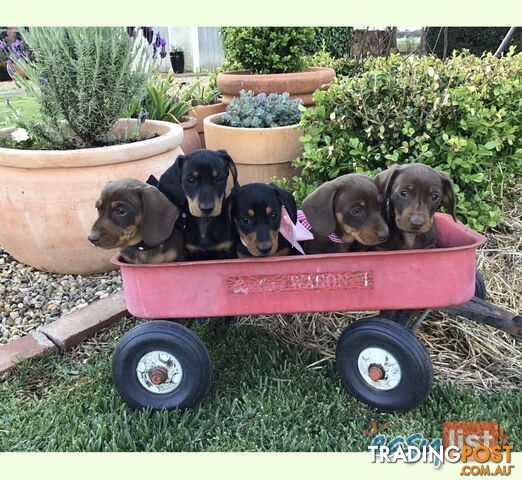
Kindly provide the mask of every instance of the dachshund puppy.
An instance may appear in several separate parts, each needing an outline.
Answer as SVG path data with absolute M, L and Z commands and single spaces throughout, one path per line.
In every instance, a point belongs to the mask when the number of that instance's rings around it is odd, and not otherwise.
M 390 230 L 390 238 L 381 247 L 388 250 L 405 249 L 421 249 L 435 247 L 437 232 L 433 216 L 441 205 L 452 215 L 455 221 L 455 197 L 451 180 L 445 173 L 439 172 L 428 166 L 421 164 L 409 164 L 400 166 L 394 166 L 377 175 L 375 181 L 387 203 L 387 218 Z
M 225 209 L 227 180 L 230 174 L 232 178 L 234 187 L 238 187 L 237 172 L 235 165 L 231 157 L 223 150 L 216 151 L 201 149 L 186 155 L 180 155 L 172 166 L 163 173 L 158 182 L 158 188 L 163 193 L 181 210 L 181 221 L 177 223 L 185 230 L 185 244 L 190 260 L 207 260 L 223 258 L 235 258 L 235 236 L 227 217 L 226 208 Z M 154 184 L 155 179 L 151 177 L 147 182 Z
M 306 253 L 342 253 L 352 251 L 368 250 L 370 246 L 374 246 L 387 240 L 389 234 L 388 227 L 383 217 L 383 198 L 374 182 L 367 176 L 360 174 L 347 174 L 325 183 L 305 198 L 301 207 L 303 213 L 306 218 L 299 219 L 306 227 L 310 226 L 314 239 L 303 243 L 303 247 Z
M 163 263 L 183 260 L 185 256 L 185 251 L 183 243 L 183 231 L 174 226 L 179 215 L 179 209 L 174 205 L 156 188 L 133 178 L 124 178 L 114 181 L 108 182 L 101 192 L 101 196 L 95 205 L 98 211 L 98 216 L 87 239 L 96 246 L 105 249 L 121 248 L 120 255 L 129 263 L 139 264 L 148 263 Z
M 236 189 L 232 194 L 230 198 L 229 212 L 232 224 L 236 227 L 239 238 L 236 248 L 238 257 L 261 257 L 289 255 L 292 249 L 290 243 L 281 235 L 280 230 L 283 206 L 294 225 L 297 219 L 297 207 L 292 195 L 272 184 L 258 183 L 251 183 Z

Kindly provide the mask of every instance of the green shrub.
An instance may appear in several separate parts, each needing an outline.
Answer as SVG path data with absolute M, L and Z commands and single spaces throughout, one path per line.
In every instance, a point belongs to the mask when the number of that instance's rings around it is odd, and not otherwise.
M 304 66 L 304 47 L 314 40 L 314 29 L 310 27 L 223 27 L 221 30 L 226 60 L 232 64 L 238 64 L 244 69 L 250 70 L 256 74 L 283 73 L 301 71 Z
M 305 46 L 305 54 L 312 55 L 323 50 L 329 53 L 334 58 L 340 58 L 345 57 L 349 54 L 353 28 L 351 27 L 314 27 L 315 37 L 313 41 Z
M 476 55 L 480 56 L 487 52 L 495 52 L 501 43 L 508 31 L 510 27 L 448 27 L 448 47 L 447 54 L 450 55 L 453 50 L 460 50 L 465 49 Z M 428 51 L 433 53 L 439 56 L 443 56 L 444 44 L 444 33 L 440 27 L 430 27 L 427 33 L 426 39 L 429 46 Z M 517 51 L 521 52 L 522 46 L 522 29 L 518 28 L 510 44 L 517 46 Z
M 232 99 L 223 118 L 223 123 L 228 126 L 246 128 L 272 128 L 297 124 L 300 120 L 301 114 L 300 106 L 302 103 L 301 99 L 291 100 L 288 93 L 279 94 L 273 93 L 268 95 L 261 93 L 256 95 L 251 91 L 240 90 L 240 98 Z
M 118 27 L 31 27 L 30 31 L 21 31 L 24 42 L 34 55 L 34 60 L 28 57 L 23 50 L 13 48 L 11 58 L 24 72 L 26 77 L 16 74 L 15 79 L 28 95 L 33 96 L 38 101 L 43 119 L 40 124 L 28 126 L 29 133 L 46 141 L 50 148 L 73 148 L 99 146 L 107 143 L 107 134 L 117 120 L 134 100 L 143 94 L 149 82 L 149 72 L 156 68 L 155 58 L 161 46 L 160 56 L 166 55 L 165 46 L 166 42 L 157 35 L 153 42 L 153 30 L 144 26 L 143 36 L 132 28 L 127 29 Z
M 490 55 L 482 59 L 472 55 L 457 55 L 444 62 L 434 57 L 410 57 L 406 60 L 393 54 L 389 59 L 372 59 L 366 62 L 365 71 L 352 77 L 346 77 L 332 84 L 328 90 L 315 92 L 316 107 L 308 109 L 302 116 L 301 125 L 306 131 L 303 137 L 304 153 L 295 163 L 303 172 L 292 180 L 296 198 L 300 200 L 324 181 L 352 172 L 375 174 L 393 164 L 421 162 L 448 173 L 454 182 L 458 200 L 457 213 L 459 218 L 478 230 L 497 225 L 501 218 L 501 205 L 508 188 L 518 180 L 522 171 L 522 55 L 511 54 L 497 60 Z
M 329 67 L 335 70 L 337 77 L 352 75 L 365 68 L 364 61 L 359 60 L 346 57 L 338 58 L 334 58 L 330 53 L 323 49 L 310 56 L 305 56 L 305 67 Z

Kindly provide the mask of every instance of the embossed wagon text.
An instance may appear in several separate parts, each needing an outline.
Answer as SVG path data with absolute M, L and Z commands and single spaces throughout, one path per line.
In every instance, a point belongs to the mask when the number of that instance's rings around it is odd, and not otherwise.
M 364 271 L 355 271 L 353 272 L 334 272 L 313 274 L 307 273 L 302 274 L 282 275 L 283 274 L 271 275 L 231 276 L 225 279 L 228 293 L 237 294 L 247 294 L 281 292 L 296 292 L 304 290 L 327 290 L 350 289 L 373 288 L 373 276 L 372 272 Z

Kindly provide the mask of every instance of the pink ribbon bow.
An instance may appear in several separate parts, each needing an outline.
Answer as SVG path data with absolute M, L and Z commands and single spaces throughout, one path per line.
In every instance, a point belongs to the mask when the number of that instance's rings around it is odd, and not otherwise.
M 307 229 L 298 221 L 294 224 L 285 208 L 282 208 L 281 217 L 280 232 L 285 239 L 290 243 L 292 247 L 298 250 L 301 254 L 305 255 L 303 248 L 299 245 L 298 241 L 312 240 L 314 237 L 312 233 Z

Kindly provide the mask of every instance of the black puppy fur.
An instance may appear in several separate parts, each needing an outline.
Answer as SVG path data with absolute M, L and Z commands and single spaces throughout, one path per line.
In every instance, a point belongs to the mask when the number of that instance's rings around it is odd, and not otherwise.
M 409 164 L 400 166 L 394 166 L 381 173 L 376 177 L 375 181 L 385 200 L 387 207 L 387 219 L 390 231 L 389 239 L 383 244 L 379 245 L 379 249 L 386 250 L 409 249 L 421 249 L 434 247 L 436 243 L 437 231 L 434 215 L 441 205 L 452 215 L 455 221 L 455 197 L 451 180 L 445 173 L 439 172 L 428 166 L 421 164 Z
M 189 260 L 206 260 L 235 257 L 235 246 L 236 236 L 227 218 L 226 197 L 227 176 L 231 175 L 234 187 L 238 187 L 236 166 L 231 158 L 225 150 L 214 151 L 205 149 L 199 149 L 187 155 L 180 155 L 172 166 L 164 172 L 157 183 L 158 189 L 168 197 L 182 212 L 178 224 L 185 230 L 185 243 Z M 149 183 L 154 184 L 155 179 L 151 177 Z
M 230 198 L 230 211 L 231 223 L 236 227 L 239 238 L 236 249 L 238 257 L 262 257 L 287 255 L 291 253 L 291 245 L 279 232 L 281 221 L 281 211 L 284 206 L 294 224 L 297 219 L 297 209 L 295 201 L 291 194 L 272 184 L 252 183 L 239 188 L 233 192 Z

